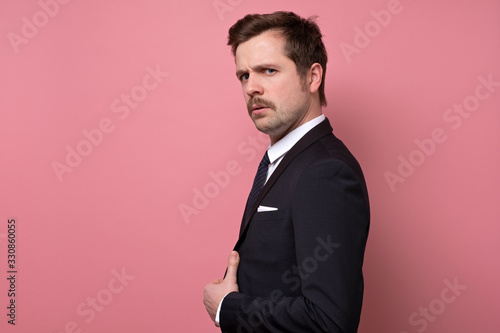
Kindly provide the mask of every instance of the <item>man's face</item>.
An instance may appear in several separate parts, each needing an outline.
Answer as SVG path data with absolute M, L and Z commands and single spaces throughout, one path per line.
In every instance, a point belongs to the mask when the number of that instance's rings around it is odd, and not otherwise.
M 305 79 L 301 79 L 294 62 L 284 54 L 285 39 L 279 32 L 270 30 L 263 33 L 239 45 L 236 51 L 236 74 L 241 83 L 249 114 L 258 129 L 269 135 L 273 144 L 294 129 L 306 122 L 310 113 L 312 104 L 312 98 L 307 86 Z

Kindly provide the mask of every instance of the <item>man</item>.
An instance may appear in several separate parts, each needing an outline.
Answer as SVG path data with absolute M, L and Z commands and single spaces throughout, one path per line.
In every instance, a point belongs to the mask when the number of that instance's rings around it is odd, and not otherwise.
M 243 217 L 239 238 L 230 256 L 225 278 L 212 281 L 204 288 L 204 304 L 211 318 L 224 332 L 356 332 L 359 322 L 363 292 L 362 266 L 369 225 L 369 208 L 367 191 L 363 175 L 358 163 L 341 141 L 334 136 L 329 122 L 322 113 L 322 106 L 326 105 L 324 86 L 327 57 L 320 30 L 312 19 L 307 20 L 287 11 L 263 15 L 247 15 L 229 29 L 229 40 L 236 63 L 236 76 L 240 80 L 249 114 L 257 129 L 269 135 L 270 145 L 257 174 Z

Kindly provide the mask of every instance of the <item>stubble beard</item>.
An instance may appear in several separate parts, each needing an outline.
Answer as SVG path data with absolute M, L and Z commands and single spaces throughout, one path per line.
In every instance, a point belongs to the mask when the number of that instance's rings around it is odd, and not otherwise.
M 273 135 L 276 130 L 276 128 L 281 126 L 282 121 L 277 117 L 278 113 L 276 112 L 277 108 L 275 104 L 270 101 L 257 96 L 258 97 L 251 97 L 247 103 L 247 107 L 248 113 L 255 125 L 258 130 L 268 135 Z M 260 105 L 268 108 L 273 111 L 271 115 L 261 116 L 253 116 L 253 111 L 251 106 L 255 104 Z M 264 124 L 260 124 L 259 120 L 265 120 L 266 120 Z
M 267 100 L 257 97 L 249 99 L 248 108 L 249 114 L 257 129 L 262 132 L 270 136 L 277 136 L 286 130 L 286 119 L 289 118 L 287 114 L 283 114 L 283 112 L 278 109 L 275 104 Z M 266 115 L 260 115 L 254 116 L 252 113 L 252 104 L 258 104 L 266 107 L 270 109 L 270 111 L 266 111 Z

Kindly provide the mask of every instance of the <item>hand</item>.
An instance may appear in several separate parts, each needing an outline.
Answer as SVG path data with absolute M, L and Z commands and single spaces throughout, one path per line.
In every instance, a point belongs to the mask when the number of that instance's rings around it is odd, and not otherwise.
M 237 273 L 239 262 L 239 255 L 237 251 L 232 251 L 229 257 L 228 265 L 226 275 L 224 279 L 217 279 L 208 284 L 204 288 L 204 299 L 203 301 L 206 309 L 211 319 L 215 322 L 215 319 L 218 307 L 223 297 L 229 293 L 234 291 L 238 292 L 239 290 L 237 283 Z

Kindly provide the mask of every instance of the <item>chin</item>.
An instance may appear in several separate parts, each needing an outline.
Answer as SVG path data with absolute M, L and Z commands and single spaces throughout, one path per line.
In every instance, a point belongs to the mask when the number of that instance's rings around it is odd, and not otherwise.
M 269 118 L 265 119 L 267 118 L 261 117 L 263 118 L 253 119 L 253 121 L 257 129 L 262 132 L 268 135 L 273 136 L 280 135 L 278 134 L 283 133 L 283 127 L 272 123 Z
M 269 130 L 268 128 L 264 126 L 260 126 L 256 124 L 255 125 L 257 129 L 258 130 L 263 133 L 269 135 L 270 133 L 269 134 Z
M 282 136 L 283 132 L 281 129 L 277 129 L 264 126 L 257 126 L 256 124 L 256 128 L 261 132 L 271 137 L 278 137 Z

